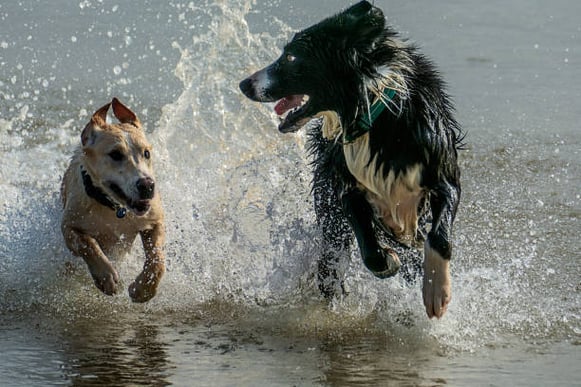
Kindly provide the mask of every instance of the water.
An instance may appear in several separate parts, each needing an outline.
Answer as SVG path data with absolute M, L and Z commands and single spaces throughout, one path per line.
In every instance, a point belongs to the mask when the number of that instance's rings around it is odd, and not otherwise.
M 468 134 L 469 149 L 462 153 L 463 197 L 454 236 L 453 301 L 442 321 L 430 321 L 424 316 L 419 286 L 407 287 L 400 278 L 380 281 L 364 270 L 356 253 L 344 265 L 348 296 L 327 306 L 318 299 L 314 277 L 318 241 L 311 205 L 303 135 L 280 135 L 270 108 L 246 100 L 237 89 L 238 81 L 275 58 L 292 33 L 349 4 L 343 1 L 255 2 L 248 0 L 175 1 L 168 4 L 151 1 L 26 1 L 0 3 L 0 364 L 0 381 L 9 386 L 54 385 L 487 385 L 580 385 L 581 277 L 579 230 L 581 214 L 581 139 L 578 84 L 581 55 L 581 5 L 574 0 L 497 2 L 457 1 L 378 1 L 393 25 L 416 42 L 439 64 L 457 104 L 458 117 Z M 103 297 L 92 284 L 85 266 L 65 249 L 60 230 L 59 183 L 81 130 L 92 112 L 115 95 L 139 114 L 155 147 L 156 172 L 166 208 L 168 270 L 156 298 L 145 305 L 132 305 L 126 292 L 114 297 Z M 133 253 L 116 264 L 126 288 L 140 269 L 143 254 L 137 242 Z

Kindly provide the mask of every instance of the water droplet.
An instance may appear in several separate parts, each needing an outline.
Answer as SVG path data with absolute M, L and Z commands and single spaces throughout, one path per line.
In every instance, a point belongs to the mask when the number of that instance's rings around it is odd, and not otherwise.
M 121 74 L 122 70 L 121 66 L 115 66 L 113 69 L 114 74 L 117 75 Z

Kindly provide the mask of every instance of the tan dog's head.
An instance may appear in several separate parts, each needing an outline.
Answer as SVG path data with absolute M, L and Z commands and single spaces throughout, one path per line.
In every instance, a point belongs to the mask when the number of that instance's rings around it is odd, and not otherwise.
M 152 148 L 145 137 L 140 121 L 134 113 L 117 99 L 113 98 L 112 102 L 97 110 L 81 134 L 82 150 L 82 167 L 86 170 L 94 185 L 123 207 L 127 207 L 139 216 L 145 215 L 151 207 L 151 201 L 155 195 L 155 186 L 151 156 Z M 106 119 L 108 110 L 112 106 L 115 117 L 121 122 L 117 124 L 107 124 Z

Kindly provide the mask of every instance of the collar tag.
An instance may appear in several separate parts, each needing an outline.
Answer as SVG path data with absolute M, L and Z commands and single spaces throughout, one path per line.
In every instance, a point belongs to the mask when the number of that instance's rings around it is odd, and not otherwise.
M 116 212 L 116 214 L 117 218 L 121 219 L 125 217 L 127 212 L 126 208 L 122 207 L 119 207 Z

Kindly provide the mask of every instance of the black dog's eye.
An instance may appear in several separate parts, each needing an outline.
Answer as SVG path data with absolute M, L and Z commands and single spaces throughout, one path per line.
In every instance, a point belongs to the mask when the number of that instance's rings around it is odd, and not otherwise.
M 110 158 L 115 161 L 121 161 L 124 159 L 124 155 L 121 151 L 117 150 L 114 150 L 109 153 Z
M 295 56 L 291 54 L 287 54 L 286 57 L 286 59 L 287 61 L 292 63 L 293 62 L 297 59 L 296 56 Z
M 145 150 L 144 152 L 144 156 L 146 159 L 150 159 L 151 155 L 149 150 Z

